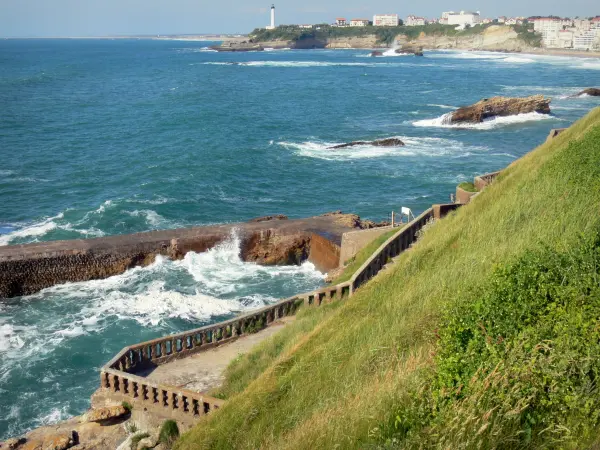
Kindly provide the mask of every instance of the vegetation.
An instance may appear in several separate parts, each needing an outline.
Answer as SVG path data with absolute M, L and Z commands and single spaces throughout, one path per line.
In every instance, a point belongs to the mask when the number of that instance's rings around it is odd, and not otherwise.
M 122 404 L 123 408 L 128 412 L 131 413 L 133 407 L 129 402 L 125 401 L 123 401 Z
M 458 187 L 465 191 L 470 192 L 477 192 L 477 188 L 475 186 L 472 182 L 463 182 L 459 184 Z
M 150 434 L 146 432 L 140 432 L 142 433 L 138 433 L 131 437 L 130 446 L 130 450 L 137 450 L 138 445 L 141 440 L 151 436 L 150 435 Z
M 375 26 L 357 27 L 333 27 L 326 24 L 316 25 L 311 29 L 304 29 L 294 25 L 285 25 L 279 26 L 272 30 L 262 28 L 256 29 L 250 34 L 251 39 L 256 42 L 283 40 L 288 41 L 299 41 L 307 39 L 326 40 L 336 38 L 367 37 L 375 35 L 379 43 L 390 45 L 398 35 L 403 35 L 410 39 L 417 39 L 421 33 L 439 36 L 466 36 L 480 33 L 492 24 L 480 25 L 460 31 L 455 30 L 455 26 L 438 24 L 431 24 L 423 26 L 408 26 L 386 27 Z
M 375 239 L 357 253 L 356 255 L 345 262 L 344 271 L 330 283 L 333 285 L 339 284 L 350 280 L 355 273 L 375 252 L 380 246 L 396 233 L 400 231 L 401 228 L 397 227 L 384 233 Z
M 284 329 L 286 336 L 276 336 L 235 363 L 227 374 L 228 402 L 179 439 L 177 449 L 212 448 L 511 448 L 586 448 L 600 438 L 600 394 L 598 390 L 600 294 L 599 290 L 600 172 L 600 109 L 596 109 L 569 129 L 508 167 L 496 181 L 466 206 L 430 226 L 413 248 L 400 256 L 399 262 L 359 289 L 350 300 L 315 309 Z M 251 368 L 254 357 L 258 367 L 241 381 L 243 366 Z M 310 314 L 324 315 L 307 324 Z
M 542 45 L 542 35 L 539 33 L 533 32 L 533 23 L 527 23 L 522 25 L 512 25 L 513 30 L 518 33 L 518 38 L 523 41 L 530 46 L 540 48 Z
M 179 436 L 179 430 L 177 424 L 174 420 L 166 420 L 163 424 L 160 431 L 159 436 L 159 442 L 165 445 L 169 448 L 172 446 L 175 441 Z

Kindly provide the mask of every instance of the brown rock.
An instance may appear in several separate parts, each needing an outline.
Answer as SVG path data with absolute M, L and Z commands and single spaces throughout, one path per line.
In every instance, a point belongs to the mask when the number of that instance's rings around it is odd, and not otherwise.
M 600 96 L 600 88 L 587 88 L 577 94 L 577 96 L 587 95 L 588 96 L 592 96 L 597 97 L 595 96 Z
M 18 447 L 26 442 L 26 438 L 21 437 L 19 438 L 12 438 L 7 440 L 2 443 L 0 443 L 0 448 L 2 449 L 6 449 L 13 450 L 18 448 Z
M 273 220 L 288 220 L 288 217 L 284 215 L 280 214 L 276 215 L 272 215 L 255 218 L 248 221 L 249 222 L 263 222 Z
M 478 123 L 482 122 L 486 119 L 501 116 L 507 116 L 535 112 L 545 114 L 550 114 L 550 105 L 551 99 L 545 97 L 541 95 L 535 95 L 529 97 L 521 98 L 495 97 L 488 99 L 484 99 L 470 106 L 462 107 L 447 115 L 444 122 L 449 124 L 472 123 Z
M 75 443 L 74 433 L 71 431 L 48 436 L 46 436 L 42 439 L 37 439 L 29 440 L 23 445 L 17 448 L 20 450 L 65 450 L 71 448 Z
M 299 265 L 308 258 L 310 247 L 310 235 L 303 233 L 299 233 L 291 235 L 280 235 L 267 229 L 267 232 L 256 233 L 251 239 L 244 243 L 241 252 L 241 256 L 244 261 L 248 261 L 255 262 L 262 265 Z
M 121 405 L 115 405 L 117 406 L 104 407 L 96 409 L 93 409 L 87 413 L 86 412 L 85 418 L 87 422 L 100 422 L 108 420 L 122 417 L 128 414 L 129 412 L 126 408 Z
M 404 44 L 402 47 L 395 50 L 395 53 L 400 54 L 413 54 L 416 56 L 424 56 L 423 53 L 423 49 L 421 46 L 417 46 L 410 44 Z
M 369 145 L 379 147 L 395 147 L 404 146 L 404 143 L 400 139 L 394 138 L 387 138 L 379 140 L 371 141 L 355 141 L 348 143 L 336 145 L 328 148 L 329 149 L 338 149 L 351 147 L 356 146 L 365 145 Z
M 371 52 L 370 56 L 372 57 L 376 57 L 383 56 L 383 52 L 379 51 L 376 50 L 376 51 Z

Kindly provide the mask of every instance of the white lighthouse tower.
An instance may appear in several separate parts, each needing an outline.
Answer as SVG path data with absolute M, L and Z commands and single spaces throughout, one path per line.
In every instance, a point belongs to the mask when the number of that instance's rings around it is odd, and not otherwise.
M 270 26 L 266 27 L 268 29 L 275 29 L 275 8 L 274 4 L 272 4 L 271 9 L 271 21 Z

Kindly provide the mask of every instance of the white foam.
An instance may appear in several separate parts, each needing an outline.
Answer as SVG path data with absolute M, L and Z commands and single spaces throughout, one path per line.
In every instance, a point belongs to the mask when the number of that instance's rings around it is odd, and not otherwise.
M 534 59 L 530 58 L 516 57 L 511 57 L 513 56 L 505 58 L 501 61 L 505 62 L 523 64 L 533 63 L 537 62 Z
M 531 113 L 521 114 L 503 117 L 495 117 L 491 119 L 487 119 L 480 123 L 470 124 L 449 124 L 448 122 L 449 118 L 452 113 L 448 113 L 436 118 L 421 120 L 413 122 L 413 125 L 417 127 L 430 127 L 471 129 L 480 130 L 488 130 L 505 126 L 530 122 L 534 121 L 551 120 L 556 118 L 550 115 L 533 112 Z
M 148 209 L 144 210 L 136 210 L 126 213 L 134 217 L 143 217 L 148 224 L 152 227 L 158 228 L 159 227 L 169 227 L 173 225 L 166 219 L 155 211 Z
M 63 218 L 65 214 L 61 213 L 58 215 L 45 219 L 40 222 L 31 224 L 23 227 L 23 228 L 13 231 L 5 235 L 0 235 L 0 246 L 7 245 L 14 239 L 23 238 L 34 238 L 33 241 L 37 241 L 37 238 L 57 228 L 58 226 L 55 220 Z
M 481 151 L 487 149 L 483 147 L 466 147 L 461 142 L 442 138 L 420 137 L 394 136 L 404 142 L 406 146 L 394 147 L 379 147 L 371 145 L 356 146 L 339 149 L 330 149 L 330 147 L 340 143 L 310 141 L 300 143 L 286 142 L 278 142 L 283 147 L 295 151 L 298 155 L 326 160 L 348 160 L 383 157 L 402 157 L 425 156 L 432 157 L 444 155 L 463 155 L 468 151 Z
M 425 106 L 437 107 L 443 109 L 449 109 L 454 110 L 458 109 L 457 107 L 448 105 L 438 104 L 428 104 Z

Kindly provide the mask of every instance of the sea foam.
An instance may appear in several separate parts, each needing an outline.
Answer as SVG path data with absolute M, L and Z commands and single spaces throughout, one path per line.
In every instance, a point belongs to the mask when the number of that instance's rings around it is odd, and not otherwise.
M 487 130 L 518 124 L 546 120 L 557 120 L 554 116 L 550 115 L 533 112 L 531 113 L 519 114 L 517 115 L 487 119 L 480 123 L 475 123 L 453 124 L 448 123 L 448 119 L 452 113 L 448 113 L 433 119 L 426 119 L 413 122 L 413 125 L 417 127 L 428 127 L 451 128 L 464 129 Z

